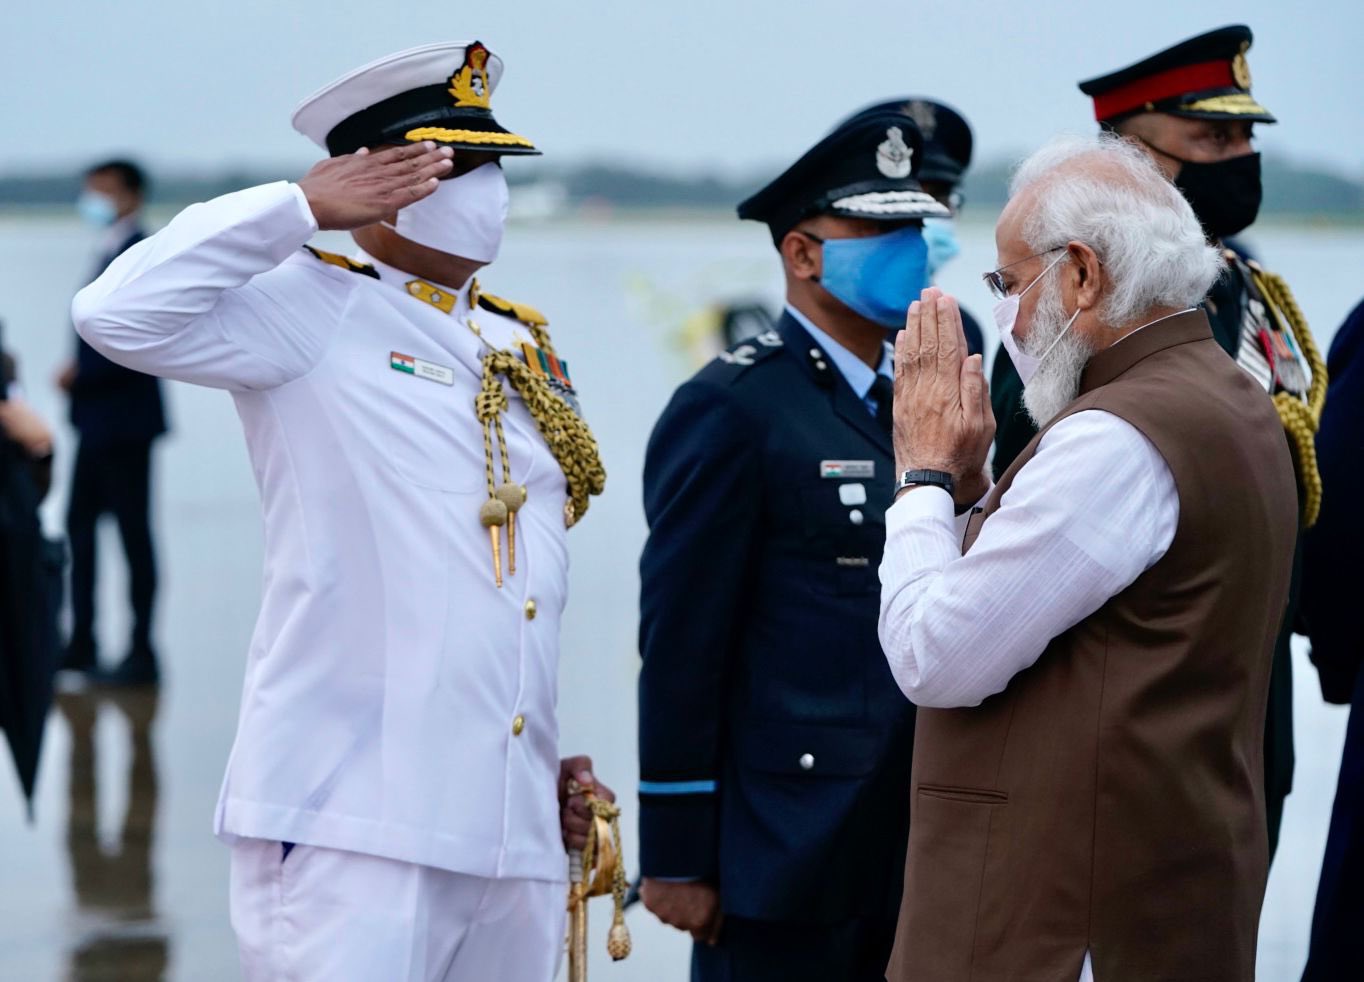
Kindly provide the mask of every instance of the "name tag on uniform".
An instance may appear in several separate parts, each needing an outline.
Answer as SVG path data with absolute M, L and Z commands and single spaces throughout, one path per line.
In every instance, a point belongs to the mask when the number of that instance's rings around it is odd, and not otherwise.
M 454 376 L 453 369 L 397 352 L 391 352 L 391 369 L 449 386 L 453 386 Z
M 868 460 L 822 460 L 820 464 L 820 477 L 827 479 L 874 479 L 874 461 Z

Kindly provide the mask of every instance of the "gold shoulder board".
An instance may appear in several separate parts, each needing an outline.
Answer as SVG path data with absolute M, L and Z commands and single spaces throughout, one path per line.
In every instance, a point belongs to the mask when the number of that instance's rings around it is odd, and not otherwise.
M 478 298 L 479 306 L 496 313 L 511 317 L 528 326 L 537 327 L 547 326 L 548 320 L 540 311 L 531 306 L 507 300 L 497 296 L 480 292 Z
M 348 271 L 365 275 L 378 279 L 379 275 L 377 271 L 372 265 L 359 262 L 339 254 L 322 251 L 309 246 L 303 246 L 307 251 L 320 261 L 333 265 Z

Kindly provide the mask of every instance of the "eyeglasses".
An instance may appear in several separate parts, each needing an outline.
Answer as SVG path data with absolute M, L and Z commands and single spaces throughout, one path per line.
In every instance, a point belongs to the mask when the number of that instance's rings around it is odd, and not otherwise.
M 1002 275 L 1003 271 L 1032 259 L 1047 255 L 1068 248 L 1064 245 L 1050 248 L 1016 261 L 989 272 L 982 274 L 982 278 L 995 298 L 1001 300 L 1008 296 L 1008 291 Z

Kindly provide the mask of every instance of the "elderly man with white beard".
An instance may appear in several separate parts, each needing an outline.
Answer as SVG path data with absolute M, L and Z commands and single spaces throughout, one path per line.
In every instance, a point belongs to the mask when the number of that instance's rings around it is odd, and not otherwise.
M 1267 860 L 1261 753 L 1271 653 L 1289 580 L 1298 508 L 1292 466 L 1270 399 L 1221 351 L 1198 304 L 1221 267 L 1187 203 L 1140 151 L 1111 138 L 1061 140 L 1022 164 L 997 227 L 998 268 L 985 277 L 999 298 L 996 321 L 1027 385 L 1026 404 L 1042 430 L 992 488 L 983 469 L 994 426 L 979 357 L 966 358 L 955 300 L 930 289 L 911 308 L 896 350 L 895 453 L 903 476 L 887 520 L 879 636 L 898 685 L 920 708 L 913 763 L 912 816 L 899 929 L 887 976 L 889 980 L 1132 979 L 1251 980 Z

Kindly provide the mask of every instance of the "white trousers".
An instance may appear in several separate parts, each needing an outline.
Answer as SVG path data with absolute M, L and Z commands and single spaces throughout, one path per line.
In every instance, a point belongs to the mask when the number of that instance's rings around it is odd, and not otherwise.
M 238 940 L 243 978 L 249 982 L 490 982 L 553 982 L 564 947 L 567 885 L 543 881 L 486 879 L 372 856 L 304 845 L 295 846 L 285 859 L 280 842 L 244 838 L 232 845 L 230 883 L 231 920 Z

